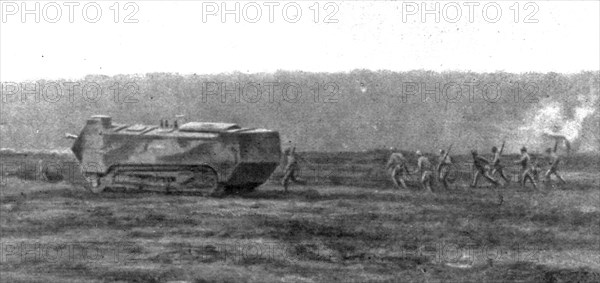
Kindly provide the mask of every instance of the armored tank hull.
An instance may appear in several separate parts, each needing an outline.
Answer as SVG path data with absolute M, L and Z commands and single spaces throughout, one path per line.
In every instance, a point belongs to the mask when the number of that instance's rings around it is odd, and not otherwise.
M 276 168 L 280 160 L 281 150 L 279 133 L 271 130 L 255 128 L 242 128 L 235 124 L 219 123 L 189 122 L 180 126 L 175 125 L 169 127 L 167 123 L 159 125 L 140 125 L 114 124 L 110 116 L 92 116 L 78 136 L 71 136 L 76 140 L 71 148 L 78 161 L 92 191 L 98 193 L 109 187 L 169 191 L 188 191 L 208 195 L 220 194 L 226 191 L 246 191 L 254 189 L 264 183 Z

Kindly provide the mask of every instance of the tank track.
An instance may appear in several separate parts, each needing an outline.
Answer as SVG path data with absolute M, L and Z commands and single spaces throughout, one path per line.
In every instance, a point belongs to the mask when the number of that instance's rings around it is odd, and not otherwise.
M 134 189 L 172 193 L 186 193 L 199 194 L 205 196 L 221 196 L 225 191 L 225 186 L 219 183 L 217 172 L 210 167 L 205 165 L 118 165 L 110 168 L 108 174 L 102 176 L 97 174 L 89 174 L 86 176 L 88 189 L 95 193 L 102 193 L 106 188 L 125 189 Z

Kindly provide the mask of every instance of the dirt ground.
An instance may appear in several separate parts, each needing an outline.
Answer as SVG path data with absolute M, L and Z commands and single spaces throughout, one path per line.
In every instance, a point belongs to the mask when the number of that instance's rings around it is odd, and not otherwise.
M 64 181 L 53 183 L 11 176 L 3 178 L 0 202 L 0 269 L 2 282 L 170 282 L 448 282 L 600 282 L 600 173 L 589 170 L 566 170 L 567 185 L 534 191 L 511 183 L 497 191 L 488 186 L 472 189 L 461 183 L 453 186 L 450 191 L 427 194 L 414 187 L 410 190 L 394 190 L 389 183 L 348 185 L 319 184 L 311 182 L 304 186 L 295 185 L 287 195 L 275 181 L 267 183 L 252 193 L 215 198 L 207 198 L 191 195 L 138 192 L 109 191 L 99 195 L 92 194 L 79 185 Z M 502 204 L 498 200 L 498 192 L 503 195 Z

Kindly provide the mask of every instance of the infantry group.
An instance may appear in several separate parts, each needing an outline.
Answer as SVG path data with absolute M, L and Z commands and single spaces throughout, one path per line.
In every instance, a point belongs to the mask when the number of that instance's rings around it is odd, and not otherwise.
M 394 148 L 385 167 L 396 189 L 408 189 L 406 182 L 409 175 L 417 174 L 422 190 L 433 193 L 434 179 L 437 179 L 437 184 L 449 191 L 449 177 L 454 160 L 449 156 L 452 146 L 447 149 L 440 149 L 435 167 L 429 159 L 419 149 L 415 153 L 417 157 L 416 169 L 413 173 L 409 169 L 409 163 L 402 153 Z M 546 149 L 544 158 L 548 162 L 533 162 L 525 147 L 520 148 L 520 158 L 512 162 L 520 166 L 519 183 L 521 187 L 525 187 L 528 182 L 537 190 L 538 188 L 539 176 L 543 169 L 543 165 L 547 164 L 544 175 L 544 182 L 549 185 L 553 174 L 561 183 L 565 183 L 558 170 L 561 159 L 557 152 L 560 139 L 556 139 L 554 147 Z M 476 187 L 481 176 L 488 181 L 496 188 L 500 186 L 501 182 L 493 176 L 498 175 L 504 181 L 504 185 L 509 184 L 511 179 L 507 177 L 502 159 L 505 143 L 503 142 L 499 150 L 496 146 L 491 147 L 492 160 L 486 159 L 475 150 L 471 151 L 473 170 L 473 177 L 470 186 Z M 290 182 L 301 183 L 295 174 L 299 167 L 298 163 L 300 158 L 295 151 L 295 147 L 284 150 L 284 159 L 282 185 L 287 193 Z

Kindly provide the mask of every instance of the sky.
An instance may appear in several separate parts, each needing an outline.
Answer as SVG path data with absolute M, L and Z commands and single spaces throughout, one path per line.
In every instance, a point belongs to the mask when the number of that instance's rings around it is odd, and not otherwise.
M 276 2 L 226 1 L 122 1 L 70 2 L 32 1 L 0 1 L 0 80 L 5 82 L 44 79 L 78 79 L 90 74 L 142 74 L 152 72 L 171 72 L 183 74 L 235 72 L 273 72 L 277 70 L 299 70 L 311 72 L 342 72 L 357 69 L 404 71 L 419 69 L 439 71 L 510 72 L 551 72 L 574 73 L 584 70 L 600 70 L 600 1 L 548 1 L 526 2 L 507 1 L 485 2 L 429 2 L 423 7 L 420 2 L 356 1 L 333 2 L 297 1 Z M 223 14 L 224 9 L 234 10 L 229 14 Z M 434 11 L 428 14 L 423 11 L 427 9 Z

